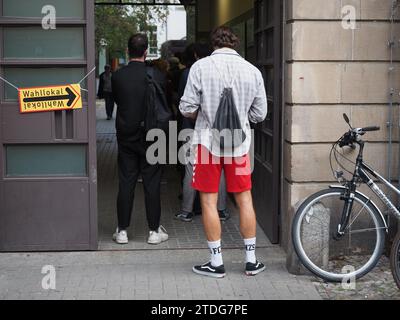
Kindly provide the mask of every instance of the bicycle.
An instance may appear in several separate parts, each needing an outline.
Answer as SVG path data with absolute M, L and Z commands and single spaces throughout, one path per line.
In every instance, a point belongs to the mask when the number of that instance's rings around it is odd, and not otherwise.
M 376 204 L 365 194 L 357 190 L 362 185 L 368 186 L 388 208 L 390 212 L 400 220 L 400 212 L 385 193 L 381 190 L 371 177 L 380 181 L 399 196 L 400 192 L 396 187 L 365 163 L 363 159 L 365 143 L 362 138 L 367 132 L 380 131 L 380 127 L 353 128 L 347 115 L 342 115 L 351 129 L 333 144 L 329 157 L 332 173 L 341 185 L 333 185 L 308 197 L 300 206 L 296 212 L 292 226 L 292 239 L 295 251 L 301 262 L 310 272 L 328 282 L 342 282 L 352 278 L 358 279 L 370 272 L 377 264 L 383 253 L 388 226 L 384 216 Z M 391 254 L 391 267 L 395 281 L 400 289 L 400 233 L 398 233 L 394 242 Z M 345 153 L 349 148 L 353 149 L 359 148 L 356 161 L 351 160 Z M 356 166 L 354 171 L 347 170 L 342 161 L 346 161 Z M 339 169 L 334 171 L 333 160 L 338 164 Z M 339 146 L 343 151 L 338 151 Z

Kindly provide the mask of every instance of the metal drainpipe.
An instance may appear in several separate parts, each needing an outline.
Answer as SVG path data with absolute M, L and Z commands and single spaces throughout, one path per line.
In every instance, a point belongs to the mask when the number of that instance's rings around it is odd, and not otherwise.
M 391 29 L 391 39 L 393 44 L 391 47 L 391 62 L 393 65 L 393 53 L 395 46 L 396 42 L 394 36 L 394 30 L 393 32 L 394 26 L 394 21 L 399 8 L 399 0 L 393 0 L 392 10 Z M 398 126 L 399 134 L 398 132 L 399 137 L 398 144 L 399 142 L 398 167 L 398 181 L 399 187 L 398 187 L 400 190 L 400 113 L 399 111 L 398 118 L 399 116 L 398 122 Z M 395 93 L 394 90 L 394 82 L 393 85 L 393 93 L 391 96 L 392 100 L 391 100 L 393 104 L 393 98 Z M 400 197 L 398 200 L 398 205 L 400 208 Z M 389 219 L 388 224 L 390 227 L 390 221 Z M 400 225 L 398 225 L 398 229 L 400 230 Z M 398 40 L 398 44 L 400 44 L 400 40 Z M 394 77 L 392 77 L 392 81 L 394 81 Z M 399 109 L 399 106 L 396 108 Z
M 391 25 L 390 45 L 391 51 L 390 57 L 391 59 L 391 80 L 390 87 L 391 85 L 390 94 L 390 108 L 393 114 L 394 96 L 395 92 L 394 85 L 394 72 L 395 70 L 393 60 L 394 60 L 393 56 L 394 50 L 396 46 L 396 43 L 394 35 L 394 22 L 396 15 L 398 12 L 399 5 L 399 1 L 397 0 L 393 0 L 392 4 Z M 399 131 L 398 133 L 399 137 L 399 147 L 398 168 L 398 178 L 399 190 L 400 188 L 400 130 Z M 400 118 L 400 114 L 397 116 L 399 117 L 398 122 L 398 128 L 400 129 Z
M 392 164 L 393 142 L 393 107 L 394 85 L 393 81 L 394 77 L 393 76 L 394 72 L 393 57 L 393 50 L 395 45 L 393 32 L 394 22 L 395 9 L 397 4 L 397 0 L 393 0 L 391 8 L 391 15 L 390 19 L 391 23 L 390 28 L 390 38 L 388 44 L 390 51 L 389 81 L 390 88 L 389 91 L 389 117 L 387 125 L 389 131 L 388 146 L 388 152 L 387 171 L 388 181 L 392 183 Z
M 391 171 L 392 159 L 393 137 L 393 117 L 394 97 L 395 93 L 394 75 L 395 69 L 393 61 L 394 59 L 394 50 L 396 46 L 396 43 L 394 35 L 394 23 L 398 8 L 399 4 L 399 0 L 392 0 L 391 16 L 390 37 L 389 43 L 390 51 L 390 67 L 389 71 L 390 83 L 389 113 L 389 120 L 388 124 L 389 128 L 389 142 L 388 169 L 388 173 L 389 181 L 392 181 Z M 398 178 L 399 190 L 400 188 L 400 142 L 399 145 L 399 149 L 398 172 Z M 388 215 L 388 225 L 390 228 L 391 221 Z M 400 116 L 399 114 L 398 128 L 400 129 Z M 398 199 L 398 203 L 400 206 L 400 199 Z
M 394 23 L 395 17 L 398 12 L 399 5 L 399 1 L 397 0 L 393 0 L 392 13 L 392 18 L 391 25 L 392 23 L 391 30 L 393 43 L 392 50 L 392 65 L 393 63 L 393 53 L 394 47 L 396 42 L 394 36 L 394 30 L 393 32 L 394 27 Z M 399 190 L 400 188 L 400 113 L 399 111 L 398 127 L 399 131 L 398 136 L 399 134 L 399 142 L 398 140 L 399 146 L 398 165 L 398 178 Z M 399 200 L 399 206 L 400 204 L 400 198 Z M 392 96 L 393 98 L 394 93 L 394 91 Z M 399 39 L 399 43 L 400 45 L 400 41 Z

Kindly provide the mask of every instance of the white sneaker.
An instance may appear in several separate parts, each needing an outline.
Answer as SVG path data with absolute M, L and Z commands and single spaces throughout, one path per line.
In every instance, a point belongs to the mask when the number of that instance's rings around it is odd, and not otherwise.
M 128 240 L 127 231 L 124 230 L 120 231 L 117 229 L 113 236 L 113 239 L 116 243 L 121 244 L 128 244 Z
M 169 238 L 168 234 L 166 233 L 166 229 L 162 226 L 160 226 L 157 232 L 155 231 L 150 231 L 148 240 L 148 244 L 157 245 L 168 240 Z

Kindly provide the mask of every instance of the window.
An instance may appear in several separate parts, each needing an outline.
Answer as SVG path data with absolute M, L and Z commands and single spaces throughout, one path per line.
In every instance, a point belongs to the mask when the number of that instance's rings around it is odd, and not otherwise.
M 9 177 L 59 176 L 87 176 L 87 157 L 86 146 L 82 145 L 9 145 L 5 147 L 6 149 L 6 176 Z
M 44 30 L 40 27 L 12 27 L 10 28 L 4 28 L 3 46 L 5 59 L 67 59 L 71 60 L 78 59 L 84 59 L 85 55 L 84 44 L 84 32 L 83 28 L 64 28 L 60 27 L 54 30 Z
M 149 40 L 149 55 L 152 56 L 157 56 L 158 54 L 158 39 L 157 30 L 158 32 L 157 26 L 151 26 L 150 28 L 149 26 L 149 30 L 147 33 Z
M 43 17 L 42 8 L 47 5 L 51 5 L 55 7 L 58 18 L 73 18 L 84 19 L 85 13 L 84 4 L 85 6 L 85 0 L 28 0 L 3 0 L 3 16 L 8 17 Z

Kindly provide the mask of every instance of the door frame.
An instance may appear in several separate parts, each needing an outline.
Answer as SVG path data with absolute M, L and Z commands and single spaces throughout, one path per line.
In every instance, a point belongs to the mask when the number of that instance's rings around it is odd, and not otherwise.
M 280 244 L 281 232 L 283 185 L 283 167 L 282 163 L 283 155 L 283 128 L 284 84 L 284 17 L 285 1 L 277 0 L 255 0 L 254 5 L 256 60 L 256 65 L 264 71 L 269 65 L 273 70 L 273 77 L 271 85 L 273 85 L 273 91 L 271 95 L 267 86 L 267 94 L 270 108 L 273 102 L 272 129 L 265 128 L 263 124 L 257 125 L 255 134 L 266 134 L 271 136 L 272 144 L 272 160 L 270 164 L 255 153 L 255 164 L 264 168 L 264 170 L 270 170 L 272 175 L 272 191 L 274 194 L 267 200 L 272 201 L 270 213 L 259 212 L 259 221 L 261 226 L 273 244 Z M 268 48 L 267 37 L 267 32 L 273 32 L 273 49 L 267 53 Z M 269 24 L 265 15 L 269 4 L 272 4 L 272 20 Z M 259 10 L 262 10 L 261 20 L 257 24 L 257 19 L 260 19 Z M 263 73 L 267 85 L 270 85 L 265 73 Z M 261 48 L 261 59 L 258 53 Z M 260 215 L 271 215 L 267 218 Z M 263 206 L 261 206 L 262 211 L 265 211 Z M 266 224 L 272 222 L 272 226 Z M 258 201 L 255 198 L 256 206 Z M 269 53 L 273 57 L 268 57 Z
M 89 128 L 88 139 L 88 166 L 89 188 L 90 228 L 90 250 L 98 250 L 99 241 L 98 236 L 98 212 L 97 163 L 97 133 L 96 104 L 96 80 L 95 73 L 93 73 L 88 78 L 88 124 Z M 86 46 L 87 50 L 86 54 L 87 60 L 87 72 L 96 67 L 95 33 L 95 5 L 94 1 L 86 0 Z

